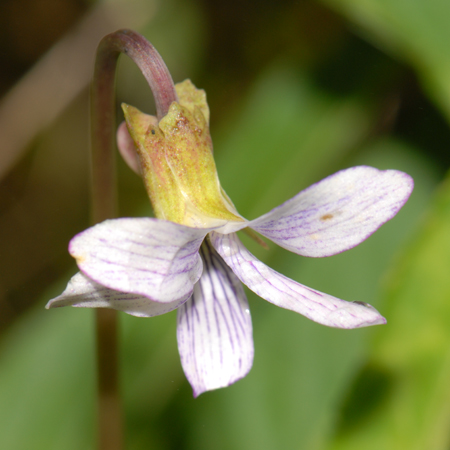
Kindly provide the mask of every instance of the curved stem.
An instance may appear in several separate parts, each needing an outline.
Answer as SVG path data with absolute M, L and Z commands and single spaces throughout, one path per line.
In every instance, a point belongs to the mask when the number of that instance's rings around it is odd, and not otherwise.
M 92 219 L 94 224 L 117 216 L 117 199 L 115 177 L 115 116 L 116 112 L 114 87 L 117 62 L 120 53 L 125 53 L 138 65 L 149 84 L 155 98 L 158 120 L 165 116 L 171 103 L 178 100 L 171 76 L 161 57 L 150 43 L 140 35 L 130 30 L 120 30 L 104 37 L 98 46 L 91 96 L 91 148 L 92 194 Z M 123 446 L 123 424 L 119 391 L 117 323 L 117 314 L 115 310 L 98 309 L 96 322 L 97 334 L 98 381 L 99 399 L 99 450 L 121 450 Z
M 93 194 L 93 222 L 97 223 L 116 216 L 116 204 L 114 159 L 115 139 L 115 98 L 114 85 L 117 62 L 120 53 L 125 53 L 137 64 L 148 82 L 154 96 L 158 120 L 166 115 L 171 103 L 178 100 L 172 78 L 160 55 L 150 43 L 142 36 L 130 30 L 120 30 L 104 37 L 98 47 L 91 96 L 91 136 L 92 158 Z

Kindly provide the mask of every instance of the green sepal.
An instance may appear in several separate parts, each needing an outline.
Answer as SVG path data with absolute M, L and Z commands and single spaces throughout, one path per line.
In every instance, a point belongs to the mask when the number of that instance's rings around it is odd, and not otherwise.
M 147 115 L 128 105 L 122 105 L 129 132 L 135 143 L 139 157 L 145 185 L 153 205 L 156 217 L 190 226 L 199 227 L 219 226 L 229 221 L 238 222 L 243 221 L 221 188 L 212 152 L 212 143 L 208 126 L 209 112 L 204 91 L 197 90 L 190 81 L 186 81 L 176 86 L 181 101 L 172 103 L 166 116 L 158 123 L 155 117 Z

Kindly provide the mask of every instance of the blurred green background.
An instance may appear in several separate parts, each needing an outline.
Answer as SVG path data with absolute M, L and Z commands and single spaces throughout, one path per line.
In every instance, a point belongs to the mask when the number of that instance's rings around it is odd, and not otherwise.
M 177 82 L 189 77 L 208 94 L 216 160 L 222 184 L 242 215 L 253 219 L 318 180 L 342 168 L 363 164 L 406 171 L 415 178 L 415 190 L 403 211 L 359 247 L 334 257 L 314 260 L 293 255 L 271 244 L 269 252 L 242 238 L 255 254 L 271 266 L 302 283 L 346 300 L 370 302 L 389 320 L 386 326 L 348 331 L 325 328 L 291 312 L 274 307 L 248 292 L 254 324 L 255 362 L 250 375 L 229 388 L 207 393 L 194 400 L 180 365 L 175 336 L 176 312 L 146 320 L 121 314 L 122 383 L 126 421 L 126 448 L 165 450 L 339 450 L 433 450 L 450 448 L 450 180 L 445 177 L 450 164 L 450 2 L 446 0 L 163 0 L 4 0 L 0 5 L 0 147 L 0 448 L 10 450 L 95 449 L 95 370 L 92 311 L 74 309 L 44 310 L 45 301 L 60 293 L 77 267 L 66 251 L 69 238 L 89 225 L 88 86 L 96 44 L 103 35 L 127 26 L 141 32 L 158 48 Z M 118 103 L 124 101 L 150 113 L 155 112 L 151 94 L 138 70 L 123 56 L 117 80 Z M 120 206 L 121 216 L 151 215 L 151 209 L 140 179 L 119 160 Z

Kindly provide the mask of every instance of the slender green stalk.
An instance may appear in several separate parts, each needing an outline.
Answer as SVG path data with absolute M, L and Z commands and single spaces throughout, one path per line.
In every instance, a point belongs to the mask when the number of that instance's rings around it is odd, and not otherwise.
M 92 221 L 97 223 L 117 216 L 117 199 L 115 175 L 115 134 L 116 130 L 115 117 L 115 92 L 114 87 L 117 62 L 120 53 L 125 53 L 138 65 L 149 84 L 154 96 L 159 120 L 166 114 L 171 103 L 177 100 L 174 84 L 166 66 L 152 45 L 137 33 L 129 30 L 120 30 L 103 38 L 98 48 L 91 95 L 92 201 Z M 121 450 L 123 446 L 123 422 L 119 386 L 117 322 L 117 315 L 115 310 L 98 309 L 96 322 L 97 332 L 98 388 L 99 427 L 98 444 L 99 450 Z

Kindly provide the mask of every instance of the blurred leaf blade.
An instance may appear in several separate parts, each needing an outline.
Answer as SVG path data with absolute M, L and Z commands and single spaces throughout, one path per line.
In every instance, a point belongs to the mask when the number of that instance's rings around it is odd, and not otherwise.
M 26 448 L 40 450 L 93 448 L 93 438 L 95 393 L 93 363 L 93 331 L 89 311 L 80 311 L 74 314 L 73 310 L 59 310 L 52 314 L 43 310 L 32 310 L 19 322 L 9 329 L 3 337 L 0 353 L 1 376 L 0 381 L 0 448 L 12 450 L 22 450 Z
M 373 330 L 356 330 L 345 332 L 321 327 L 289 312 L 276 308 L 249 294 L 254 321 L 255 365 L 247 377 L 225 391 L 218 391 L 199 398 L 193 408 L 192 422 L 190 428 L 189 448 L 206 449 L 213 447 L 219 450 L 255 448 L 269 450 L 276 447 L 290 449 L 298 448 L 313 449 L 321 448 L 331 428 L 339 400 L 363 360 Z M 257 215 L 292 195 L 307 183 L 331 172 L 348 154 L 349 146 L 362 144 L 375 119 L 369 104 L 356 96 L 341 102 L 308 83 L 306 74 L 294 76 L 292 67 L 287 76 L 282 65 L 271 67 L 259 81 L 240 117 L 242 121 L 237 128 L 215 140 L 219 173 L 227 191 L 244 214 Z M 433 170 L 427 170 L 423 159 L 413 160 L 411 147 L 386 140 L 373 148 L 374 157 L 364 156 L 349 164 L 368 164 L 376 167 L 406 170 L 416 177 L 418 193 L 407 212 L 375 234 L 370 240 L 352 251 L 330 258 L 316 259 L 302 258 L 271 246 L 269 254 L 252 248 L 259 257 L 284 274 L 310 286 L 349 300 L 376 301 L 374 288 L 407 229 L 414 226 L 427 202 L 436 182 Z M 292 104 L 287 113 L 282 107 Z M 290 95 L 288 103 L 280 99 Z M 275 87 L 281 84 L 282 89 L 274 92 Z M 254 147 L 252 151 L 245 148 L 246 144 Z M 274 121 L 271 115 L 278 113 Z M 281 141 L 285 147 L 277 146 Z
M 391 273 L 386 295 L 385 307 L 389 325 L 383 331 L 378 333 L 371 356 L 344 404 L 342 421 L 338 427 L 335 441 L 327 447 L 334 450 L 343 449 L 349 450 L 358 448 L 373 449 L 447 449 L 450 443 L 448 428 L 450 421 L 450 351 L 448 345 L 450 341 L 450 240 L 450 179 L 447 179 L 438 193 L 423 228 Z M 377 389 L 376 373 L 386 380 L 379 390 L 381 400 L 366 411 L 365 417 L 350 422 L 355 418 L 351 410 L 357 411 L 357 403 L 364 401 L 356 395 L 363 377 L 367 376 L 365 392 Z
M 414 67 L 434 100 L 450 121 L 450 55 L 447 44 L 450 40 L 450 29 L 448 25 L 448 19 L 450 15 L 450 2 L 443 0 L 414 0 L 410 1 L 396 0 L 321 0 L 345 16 L 359 27 L 360 32 L 379 45 L 390 51 Z

